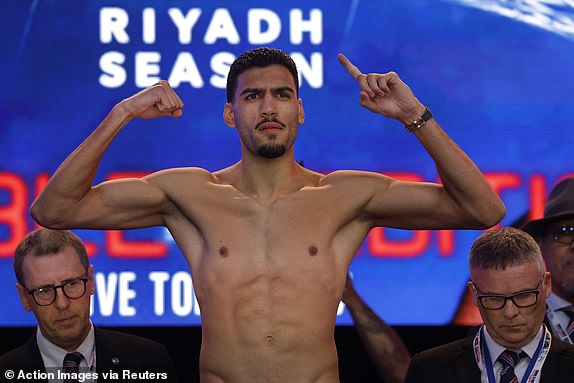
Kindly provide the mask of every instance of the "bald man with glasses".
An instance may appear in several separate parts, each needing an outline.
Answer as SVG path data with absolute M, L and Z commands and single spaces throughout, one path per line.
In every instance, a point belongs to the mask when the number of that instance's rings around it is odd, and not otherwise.
M 529 234 L 514 228 L 502 228 L 489 231 L 478 237 L 471 247 L 469 261 L 470 281 L 468 285 L 484 323 L 475 335 L 416 354 L 410 364 L 405 383 L 446 383 L 450 382 L 471 383 L 571 383 L 574 378 L 574 346 L 561 342 L 559 338 L 553 337 L 543 322 L 546 310 L 546 300 L 551 292 L 551 275 L 547 270 L 538 245 Z
M 171 360 L 165 347 L 156 342 L 129 334 L 94 327 L 89 316 L 91 295 L 95 292 L 93 267 L 89 262 L 84 244 L 78 236 L 69 231 L 40 228 L 28 234 L 17 247 L 14 258 L 14 269 L 18 283 L 17 288 L 22 304 L 26 311 L 34 313 L 39 327 L 27 343 L 5 354 L 0 357 L 0 376 L 5 377 L 9 369 L 17 376 L 21 372 L 34 374 L 27 376 L 40 377 L 37 381 L 53 383 L 62 381 L 62 372 L 71 377 L 82 377 L 76 380 L 103 382 L 107 380 L 103 373 L 116 372 L 120 378 L 127 371 L 144 374 L 145 372 L 161 374 L 162 381 L 175 382 L 176 378 Z

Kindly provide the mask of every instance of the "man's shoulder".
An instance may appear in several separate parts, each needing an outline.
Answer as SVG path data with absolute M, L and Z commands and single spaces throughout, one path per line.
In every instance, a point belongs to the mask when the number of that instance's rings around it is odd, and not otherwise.
M 381 173 L 372 172 L 368 171 L 356 170 L 337 170 L 323 175 L 321 181 L 322 184 L 336 184 L 349 182 L 354 183 L 364 181 L 374 180 L 381 181 L 391 181 L 392 178 Z
M 25 345 L 21 345 L 1 355 L 0 356 L 0 366 L 11 364 L 28 356 L 29 352 L 30 354 L 28 347 Z
M 0 368 L 10 368 L 25 367 L 25 365 L 32 363 L 37 360 L 41 362 L 41 358 L 37 344 L 34 336 L 25 343 L 1 355 L 0 356 Z
M 148 352 L 154 350 L 162 351 L 166 350 L 165 346 L 158 342 L 141 336 L 119 331 L 100 328 L 95 328 L 96 348 L 100 342 L 104 342 L 107 344 L 118 347 L 129 347 L 142 352 Z
M 467 337 L 417 353 L 413 356 L 405 382 L 430 382 L 461 381 L 478 381 L 480 378 L 480 372 L 475 361 L 472 346 L 473 337 Z
M 197 167 L 175 167 L 173 168 L 169 168 L 157 171 L 146 176 L 147 179 L 156 182 L 169 183 L 167 182 L 176 181 L 180 182 L 183 180 L 193 181 L 198 180 L 204 181 L 213 180 L 216 173 L 212 173 L 205 169 Z
M 96 365 L 98 371 L 125 371 L 129 370 L 135 373 L 156 373 L 167 374 L 167 381 L 175 381 L 175 374 L 172 360 L 166 348 L 162 344 L 147 338 L 119 331 L 97 328 L 96 326 L 95 331 L 96 353 Z
M 560 356 L 574 361 L 574 345 L 569 343 L 564 342 L 557 338 L 553 336 L 551 344 L 550 353 L 560 354 Z
M 434 362 L 451 362 L 453 357 L 457 356 L 472 355 L 472 345 L 473 337 L 466 337 L 461 339 L 425 350 L 415 355 L 417 359 L 431 360 Z

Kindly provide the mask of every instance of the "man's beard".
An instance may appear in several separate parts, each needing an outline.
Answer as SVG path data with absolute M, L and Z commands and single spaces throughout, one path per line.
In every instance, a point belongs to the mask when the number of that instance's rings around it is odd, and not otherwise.
M 285 145 L 279 144 L 265 144 L 263 145 L 258 147 L 257 150 L 257 154 L 263 157 L 268 159 L 272 159 L 280 157 L 285 154 L 286 150 L 286 149 Z

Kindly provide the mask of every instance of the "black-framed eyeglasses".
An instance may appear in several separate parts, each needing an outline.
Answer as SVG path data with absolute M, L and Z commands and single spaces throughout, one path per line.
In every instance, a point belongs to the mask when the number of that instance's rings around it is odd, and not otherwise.
M 538 301 L 540 290 L 544 276 L 542 276 L 536 289 L 524 291 L 509 295 L 492 295 L 480 294 L 473 281 L 473 287 L 477 295 L 477 298 L 483 308 L 487 310 L 498 310 L 503 308 L 506 304 L 507 300 L 511 300 L 516 307 L 521 308 L 526 308 L 535 305 Z
M 558 228 L 552 232 L 552 237 L 555 242 L 571 245 L 574 243 L 574 226 L 569 224 L 563 224 Z
M 36 288 L 37 289 L 26 290 L 28 294 L 32 296 L 36 304 L 40 306 L 48 306 L 55 302 L 57 295 L 57 289 L 61 289 L 65 296 L 70 299 L 77 299 L 85 295 L 86 287 L 86 283 L 89 279 L 86 277 L 80 277 L 65 282 L 60 285 L 54 286 L 47 286 Z

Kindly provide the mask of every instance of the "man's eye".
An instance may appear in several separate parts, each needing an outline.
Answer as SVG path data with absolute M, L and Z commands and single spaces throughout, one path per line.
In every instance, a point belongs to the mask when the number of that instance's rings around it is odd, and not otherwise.
M 53 289 L 54 288 L 49 287 L 45 287 L 47 288 L 40 288 L 36 290 L 36 294 L 39 295 L 43 296 L 44 295 L 50 295 L 52 293 Z
M 257 98 L 257 94 L 255 93 L 250 93 L 252 94 L 248 94 L 245 98 L 247 100 L 252 100 Z

